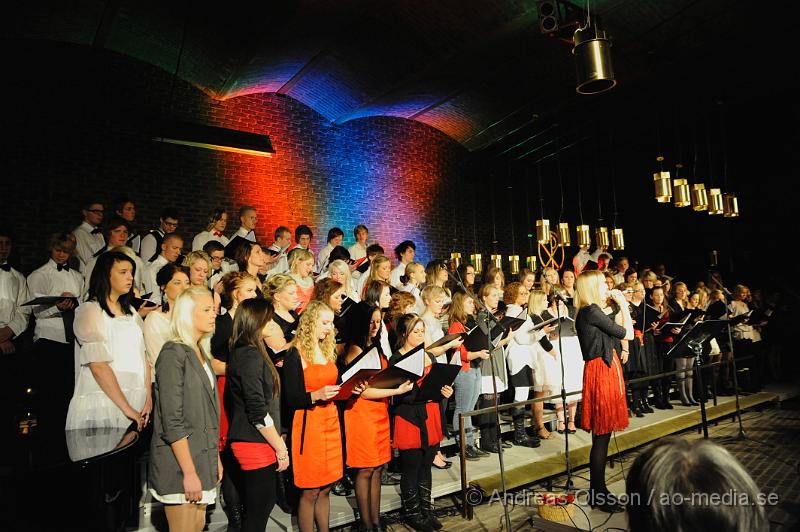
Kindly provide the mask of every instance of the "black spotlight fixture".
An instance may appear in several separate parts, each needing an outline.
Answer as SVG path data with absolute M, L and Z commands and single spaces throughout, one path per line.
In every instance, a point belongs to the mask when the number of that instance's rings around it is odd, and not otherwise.
M 539 28 L 541 33 L 546 34 L 554 33 L 559 30 L 560 20 L 559 8 L 557 0 L 537 0 L 536 4 L 539 20 Z

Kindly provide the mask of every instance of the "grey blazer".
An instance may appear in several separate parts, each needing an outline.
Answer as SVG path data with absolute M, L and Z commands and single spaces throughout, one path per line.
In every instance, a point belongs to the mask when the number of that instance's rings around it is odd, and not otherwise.
M 160 495 L 183 493 L 183 476 L 170 444 L 183 438 L 188 438 L 190 452 L 203 490 L 211 490 L 216 486 L 218 475 L 218 445 L 220 410 L 216 382 L 212 386 L 205 370 L 190 346 L 168 341 L 163 347 L 156 362 L 156 382 L 154 388 L 154 421 L 150 452 L 149 471 L 149 486 Z

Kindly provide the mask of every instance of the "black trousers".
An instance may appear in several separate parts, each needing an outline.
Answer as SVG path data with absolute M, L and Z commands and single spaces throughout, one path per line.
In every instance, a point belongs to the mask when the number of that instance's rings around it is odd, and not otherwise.
M 242 470 L 243 488 L 240 495 L 244 504 L 244 516 L 241 528 L 242 532 L 263 532 L 267 527 L 268 520 L 276 501 L 276 464 L 272 464 L 266 467 L 254 470 Z
M 426 482 L 429 484 L 432 480 L 431 468 L 435 457 L 439 449 L 439 444 L 419 449 L 400 450 L 401 472 L 401 478 L 400 487 L 402 493 L 409 493 L 417 489 L 420 484 Z

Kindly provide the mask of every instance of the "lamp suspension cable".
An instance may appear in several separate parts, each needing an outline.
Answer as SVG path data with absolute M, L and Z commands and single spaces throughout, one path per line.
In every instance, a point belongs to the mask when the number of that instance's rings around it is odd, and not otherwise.
M 709 117 L 707 111 L 704 115 L 706 130 L 706 137 L 708 160 L 709 180 L 712 186 L 708 191 L 708 215 L 719 215 L 724 213 L 724 204 L 721 190 L 717 185 L 714 173 L 713 156 Z
M 723 196 L 723 209 L 725 218 L 738 217 L 739 215 L 738 200 L 736 194 L 730 191 L 728 180 L 728 156 L 726 126 L 726 116 L 724 103 L 720 103 L 720 135 L 722 147 L 723 167 L 723 185 L 725 189 Z

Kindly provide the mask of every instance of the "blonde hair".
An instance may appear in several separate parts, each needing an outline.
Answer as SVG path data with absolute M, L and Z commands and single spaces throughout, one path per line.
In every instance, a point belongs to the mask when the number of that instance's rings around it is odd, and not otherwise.
M 582 273 L 577 277 L 575 286 L 576 292 L 575 296 L 576 308 L 580 309 L 594 304 L 601 306 L 602 302 L 600 298 L 600 286 L 605 284 L 605 275 L 601 272 L 597 270 L 590 270 Z
M 204 334 L 196 344 L 194 338 L 194 311 L 199 297 L 204 296 L 210 297 L 213 305 L 213 298 L 211 293 L 207 287 L 196 286 L 189 288 L 180 294 L 176 299 L 172 311 L 170 321 L 170 340 L 174 342 L 183 344 L 193 348 L 198 344 L 201 349 L 201 354 L 210 361 L 211 357 L 210 340 L 214 331 Z
M 349 266 L 343 259 L 338 259 L 332 262 L 331 262 L 328 268 L 329 272 L 335 268 L 338 271 L 344 275 L 345 279 L 344 284 L 346 294 L 349 298 L 351 296 L 352 288 L 352 278 Z
M 423 302 L 426 303 L 431 300 L 439 296 L 443 297 L 447 297 L 447 293 L 444 288 L 436 285 L 427 285 L 421 292 L 420 296 Z
M 369 285 L 368 284 L 372 281 L 386 281 L 378 277 L 377 272 L 379 268 L 383 263 L 388 262 L 391 264 L 391 260 L 387 257 L 383 255 L 378 255 L 371 260 L 370 271 L 369 276 L 365 284 Z
M 330 312 L 333 316 L 333 311 L 326 303 L 319 301 L 310 301 L 301 315 L 299 321 L 295 337 L 291 344 L 297 348 L 304 359 L 311 365 L 314 361 L 314 355 L 316 347 L 319 346 L 324 357 L 329 361 L 335 361 L 337 357 L 335 349 L 335 335 L 333 331 L 322 340 L 319 339 L 319 332 L 317 329 L 317 323 L 322 312 Z
M 546 279 L 548 272 L 552 271 L 556 274 L 556 278 L 560 280 L 560 277 L 557 270 L 551 267 L 547 267 L 542 270 L 540 280 L 540 284 L 543 290 L 548 294 L 550 293 L 554 285 L 550 284 Z
M 186 255 L 182 263 L 186 268 L 190 268 L 197 262 L 201 260 L 205 261 L 208 267 L 208 271 L 205 278 L 208 278 L 211 272 L 212 268 L 212 262 L 210 256 L 204 251 L 200 250 L 196 250 L 191 252 Z
M 313 254 L 305 249 L 300 248 L 296 248 L 292 250 L 289 256 L 289 269 L 291 273 L 297 273 L 296 266 L 299 262 L 309 260 L 313 260 Z
M 118 246 L 113 248 L 109 251 L 122 253 L 130 258 L 135 262 L 137 257 L 135 251 L 128 246 L 124 245 L 122 246 Z
M 528 301 L 528 315 L 538 315 L 548 308 L 548 302 L 547 295 L 544 291 L 537 289 L 530 290 Z
M 279 274 L 268 278 L 266 282 L 262 287 L 265 298 L 272 301 L 275 294 L 281 292 L 289 286 L 298 284 L 289 274 Z

